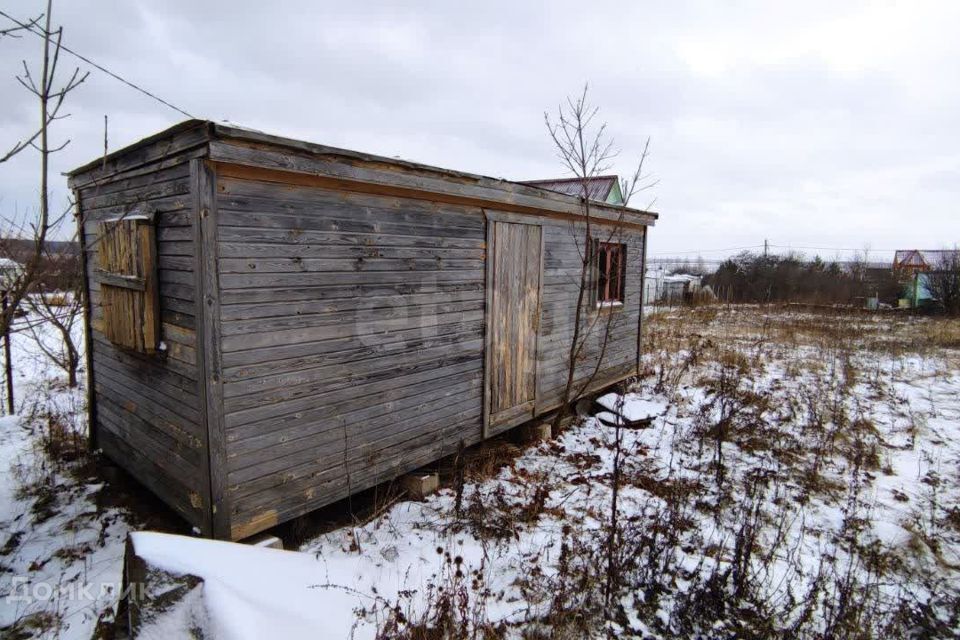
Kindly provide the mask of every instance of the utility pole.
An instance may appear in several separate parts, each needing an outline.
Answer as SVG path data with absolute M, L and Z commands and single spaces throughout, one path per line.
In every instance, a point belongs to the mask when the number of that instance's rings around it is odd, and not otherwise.
M 768 257 L 769 244 L 768 239 L 764 239 L 764 252 L 763 254 L 765 258 Z
M 13 376 L 11 352 L 10 330 L 8 325 L 3 334 L 3 340 L 5 356 L 4 368 L 5 372 L 7 411 L 8 415 L 14 415 L 14 397 Z M 8 293 L 5 288 L 2 292 L 2 311 L 6 312 L 8 305 Z

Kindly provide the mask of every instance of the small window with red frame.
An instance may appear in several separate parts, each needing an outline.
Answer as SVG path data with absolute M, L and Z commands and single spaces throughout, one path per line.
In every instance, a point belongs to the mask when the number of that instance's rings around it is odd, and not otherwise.
M 596 246 L 597 283 L 596 299 L 599 306 L 609 306 L 623 303 L 624 295 L 626 256 L 626 248 L 624 244 L 603 242 L 598 242 Z

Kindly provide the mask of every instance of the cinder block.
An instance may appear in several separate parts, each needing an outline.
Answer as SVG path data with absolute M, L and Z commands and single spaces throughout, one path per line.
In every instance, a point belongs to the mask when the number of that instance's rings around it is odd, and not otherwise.
M 410 498 L 417 500 L 422 500 L 427 496 L 435 492 L 439 489 L 439 477 L 437 473 L 429 473 L 419 472 L 405 475 L 401 477 L 400 484 Z
M 259 534 L 246 540 L 245 543 L 253 546 L 270 548 L 282 550 L 284 549 L 282 540 L 277 536 L 266 534 Z
M 522 441 L 529 442 L 536 442 L 548 440 L 552 438 L 552 424 L 545 422 L 530 424 L 524 425 L 519 428 L 519 434 Z
M 554 429 L 554 423 L 556 416 L 556 414 L 549 415 L 544 417 L 543 425 L 547 425 L 551 431 L 550 437 L 555 438 L 560 436 L 564 430 L 571 426 L 578 418 L 578 416 L 572 412 L 566 415 L 561 422 L 558 428 Z

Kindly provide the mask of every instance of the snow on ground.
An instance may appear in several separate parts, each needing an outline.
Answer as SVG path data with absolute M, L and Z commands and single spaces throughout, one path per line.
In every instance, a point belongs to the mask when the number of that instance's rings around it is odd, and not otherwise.
M 649 428 L 617 430 L 589 416 L 554 439 L 507 458 L 492 477 L 466 469 L 466 480 L 423 500 L 386 505 L 374 519 L 315 537 L 293 553 L 151 534 L 137 537 L 137 547 L 154 566 L 203 578 L 202 596 L 169 611 L 144 628 L 153 637 L 174 637 L 185 629 L 203 629 L 209 637 L 262 638 L 265 630 L 287 637 L 409 637 L 415 629 L 442 627 L 446 637 L 548 635 L 601 638 L 608 633 L 648 637 L 841 636 L 854 629 L 863 637 L 893 636 L 950 637 L 960 632 L 960 332 L 956 323 L 889 316 L 807 314 L 762 308 L 677 310 L 650 317 L 644 376 L 623 398 L 606 397 L 602 405 L 634 418 L 654 416 Z M 128 524 L 115 512 L 86 517 L 96 488 L 60 473 L 57 477 L 58 508 L 45 524 L 30 515 L 37 498 L 23 496 L 9 481 L 0 490 L 4 531 L 22 530 L 38 542 L 1 557 L 9 577 L 26 573 L 33 584 L 55 584 L 84 569 L 75 582 L 109 582 L 119 577 L 121 545 Z M 80 638 L 113 603 L 109 597 L 94 601 L 60 603 L 65 637 Z M 3 462 L 34 463 L 37 436 L 9 417 L 3 424 Z M 619 473 L 617 527 L 610 528 L 614 468 Z M 0 625 L 23 614 L 2 602 Z M 84 536 L 113 516 L 96 543 Z M 50 551 L 78 546 L 77 559 Z M 604 590 L 610 574 L 617 576 L 609 602 Z M 74 533 L 65 525 L 78 517 L 84 524 Z
M 36 337 L 27 327 L 38 320 L 32 315 L 17 320 L 11 337 L 17 415 L 0 418 L 0 606 L 0 627 L 15 637 L 90 638 L 100 618 L 111 619 L 121 582 L 123 545 L 129 527 L 118 510 L 98 508 L 97 495 L 103 486 L 85 472 L 80 462 L 85 445 L 85 401 L 83 389 L 68 389 L 65 374 L 56 368 L 37 346 Z M 55 348 L 57 335 L 43 324 L 36 326 L 38 337 Z M 61 448 L 60 460 L 52 461 L 44 448 L 50 443 Z
M 960 578 L 960 361 L 958 352 L 921 344 L 919 354 L 903 350 L 887 331 L 913 331 L 912 325 L 847 327 L 841 336 L 830 336 L 830 323 L 851 323 L 850 318 L 816 319 L 790 317 L 801 326 L 774 333 L 763 327 L 785 320 L 776 314 L 751 318 L 745 327 L 732 312 L 686 330 L 661 317 L 660 352 L 651 352 L 649 376 L 622 400 L 611 394 L 599 403 L 635 419 L 657 416 L 649 430 L 623 430 L 624 481 L 619 500 L 624 536 L 644 536 L 663 522 L 672 490 L 684 501 L 674 522 L 686 520 L 679 540 L 667 550 L 678 555 L 662 580 L 662 598 L 622 598 L 625 617 L 615 625 L 617 633 L 670 637 L 696 631 L 678 610 L 716 566 L 735 561 L 750 513 L 759 513 L 747 582 L 766 613 L 784 629 L 838 630 L 855 619 L 837 603 L 851 595 L 838 586 L 847 583 L 866 594 L 857 603 L 891 615 L 896 606 L 926 611 L 928 627 L 957 632 L 956 608 Z M 449 488 L 421 503 L 401 503 L 365 526 L 330 532 L 303 547 L 338 568 L 352 557 L 354 572 L 339 584 L 351 592 L 379 596 L 380 608 L 358 597 L 357 606 L 376 613 L 356 635 L 371 638 L 385 611 L 402 609 L 409 621 L 443 594 L 455 593 L 461 584 L 449 576 L 449 557 L 461 558 L 474 595 L 469 607 L 492 626 L 503 623 L 516 634 L 549 614 L 559 582 L 539 577 L 554 575 L 572 538 L 590 538 L 604 527 L 609 508 L 615 431 L 589 417 L 555 441 L 530 449 L 491 479 L 466 484 L 458 516 L 454 490 Z M 712 619 L 715 634 L 736 627 L 735 612 Z M 804 592 L 813 604 L 813 623 L 804 623 Z M 860 621 L 868 635 L 879 632 L 877 621 Z M 632 576 L 649 588 L 649 571 Z M 718 424 L 728 431 L 717 445 Z

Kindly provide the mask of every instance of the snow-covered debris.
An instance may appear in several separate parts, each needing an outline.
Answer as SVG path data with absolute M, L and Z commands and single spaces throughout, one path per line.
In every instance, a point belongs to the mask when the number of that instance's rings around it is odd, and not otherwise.
M 623 395 L 616 393 L 609 393 L 598 398 L 596 402 L 610 412 L 621 415 L 627 423 L 632 423 L 648 421 L 665 414 L 669 406 L 668 402 L 663 398 L 642 397 L 639 393 L 630 393 Z
M 138 597 L 139 620 L 135 637 L 162 640 L 179 637 L 194 637 L 255 640 L 268 637 L 284 638 L 288 640 L 343 637 L 354 625 L 354 608 L 365 603 L 362 597 L 344 588 L 328 588 L 327 584 L 347 585 L 353 582 L 354 568 L 344 563 L 328 562 L 311 554 L 152 532 L 131 533 L 131 549 L 143 580 L 142 586 L 134 583 L 130 592 Z

